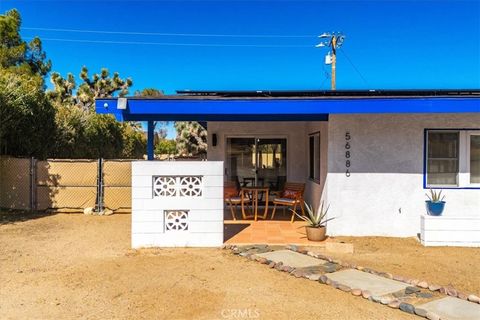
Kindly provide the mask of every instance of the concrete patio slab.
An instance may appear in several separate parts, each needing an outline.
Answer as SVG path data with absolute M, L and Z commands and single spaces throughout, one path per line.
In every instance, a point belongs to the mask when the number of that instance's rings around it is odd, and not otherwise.
M 270 252 L 258 254 L 256 256 L 263 257 L 276 263 L 281 262 L 285 265 L 295 268 L 301 268 L 313 266 L 318 266 L 327 263 L 327 261 L 315 258 L 289 250 L 279 250 L 277 251 Z
M 404 283 L 397 281 L 388 279 L 383 277 L 368 273 L 356 270 L 349 269 L 332 273 L 327 275 L 329 279 L 336 281 L 340 283 L 348 286 L 353 289 L 354 288 L 365 290 L 369 290 L 373 296 L 380 296 L 398 291 L 405 289 L 408 285 Z
M 476 320 L 480 319 L 480 304 L 478 304 L 452 297 L 446 297 L 441 299 L 429 302 L 425 304 L 417 306 L 417 307 L 434 313 L 440 316 L 441 320 Z

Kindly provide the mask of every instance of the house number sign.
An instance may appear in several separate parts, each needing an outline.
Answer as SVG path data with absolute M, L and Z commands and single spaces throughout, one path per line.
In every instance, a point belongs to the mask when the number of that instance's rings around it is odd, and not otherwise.
M 345 136 L 345 163 L 346 169 L 345 173 L 347 177 L 350 177 L 351 173 L 350 172 L 351 162 L 350 157 L 351 159 L 351 143 L 350 145 L 351 139 L 351 135 L 349 131 L 346 131 Z

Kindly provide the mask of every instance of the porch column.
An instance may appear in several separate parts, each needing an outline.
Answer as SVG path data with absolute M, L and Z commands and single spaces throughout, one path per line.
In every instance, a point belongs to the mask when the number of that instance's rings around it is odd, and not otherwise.
M 154 121 L 148 121 L 147 132 L 147 160 L 154 160 Z

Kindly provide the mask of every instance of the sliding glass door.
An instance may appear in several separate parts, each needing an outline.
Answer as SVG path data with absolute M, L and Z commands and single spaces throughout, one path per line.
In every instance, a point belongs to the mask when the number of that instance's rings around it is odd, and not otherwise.
M 261 138 L 249 137 L 247 138 L 227 138 L 227 157 L 226 162 L 227 178 L 232 181 L 236 181 L 241 186 L 263 186 L 268 187 L 272 190 L 281 190 L 286 180 L 287 150 L 285 138 Z

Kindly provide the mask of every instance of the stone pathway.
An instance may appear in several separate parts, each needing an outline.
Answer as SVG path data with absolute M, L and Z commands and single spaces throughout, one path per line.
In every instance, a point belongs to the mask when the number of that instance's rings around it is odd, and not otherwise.
M 443 320 L 476 320 L 480 319 L 480 305 L 470 302 L 456 298 L 450 297 L 446 297 L 441 299 L 435 300 L 419 306 L 417 307 L 432 313 L 436 314 Z
M 302 268 L 321 265 L 327 263 L 327 261 L 314 258 L 307 255 L 301 254 L 297 252 L 294 252 L 290 250 L 276 250 L 278 251 L 273 251 L 265 253 L 261 253 L 257 254 L 258 257 L 262 257 L 276 263 L 282 262 L 285 265 L 295 268 Z
M 359 288 L 363 290 L 368 290 L 374 296 L 380 296 L 396 292 L 402 290 L 406 289 L 408 285 L 401 282 L 389 279 L 372 274 L 356 270 L 350 269 L 347 269 L 340 271 L 329 274 L 328 278 L 348 286 L 351 288 Z
M 319 282 L 374 302 L 431 320 L 480 320 L 480 298 L 474 294 L 469 295 L 461 293 L 451 287 L 444 287 L 417 280 L 382 272 L 336 260 L 321 254 L 300 249 L 294 245 L 287 246 L 286 248 L 272 247 L 265 245 L 254 245 L 244 246 L 226 245 L 225 249 L 231 249 L 233 253 L 267 265 L 279 271 L 287 272 L 293 276 Z

